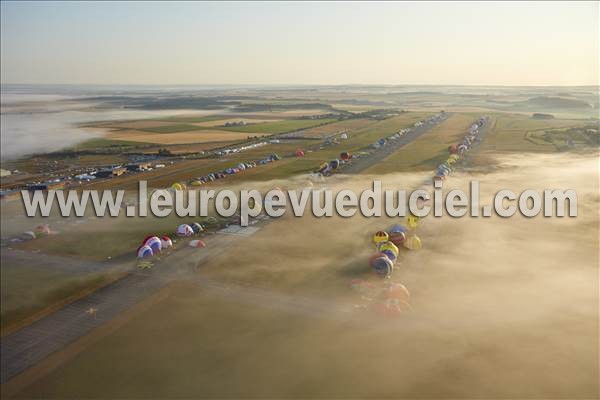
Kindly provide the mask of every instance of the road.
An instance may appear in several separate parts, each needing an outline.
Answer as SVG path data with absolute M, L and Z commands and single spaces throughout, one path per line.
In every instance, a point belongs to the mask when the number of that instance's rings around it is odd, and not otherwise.
M 0 343 L 1 367 L 0 383 L 4 384 L 13 377 L 88 333 L 93 329 L 102 325 L 170 283 L 184 276 L 189 279 L 191 270 L 241 239 L 237 236 L 219 235 L 211 235 L 206 238 L 207 247 L 202 250 L 183 248 L 169 255 L 167 264 L 162 259 L 151 269 L 134 271 L 125 277 L 82 298 L 3 338 Z M 235 297 L 251 303 L 270 304 L 292 311 L 313 315 L 340 315 L 345 311 L 334 305 L 326 305 L 323 301 L 275 294 L 261 289 L 228 285 L 202 279 L 194 279 L 202 288 L 217 294 L 228 295 L 235 292 Z M 371 156 L 357 159 L 342 169 L 342 173 L 353 174 L 358 173 L 379 162 L 403 146 L 424 134 L 436 124 L 427 123 L 412 130 L 399 139 L 389 141 L 385 146 L 373 152 Z M 257 222 L 257 227 L 269 223 L 269 219 Z M 89 309 L 98 309 L 94 314 L 89 313 Z

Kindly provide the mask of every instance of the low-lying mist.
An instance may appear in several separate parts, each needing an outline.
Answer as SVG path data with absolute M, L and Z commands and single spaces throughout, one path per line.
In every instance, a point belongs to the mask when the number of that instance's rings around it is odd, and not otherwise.
M 292 359 L 287 374 L 274 384 L 272 393 L 265 387 L 261 373 L 252 371 L 243 381 L 250 393 L 280 396 L 300 396 L 317 392 L 320 396 L 486 398 L 514 397 L 529 398 L 589 398 L 598 396 L 598 259 L 599 221 L 598 160 L 596 156 L 526 154 L 499 158 L 493 169 L 454 173 L 443 187 L 445 191 L 455 188 L 467 189 L 472 179 L 481 181 L 481 204 L 491 204 L 493 194 L 503 188 L 517 192 L 527 189 L 575 189 L 578 195 L 578 218 L 541 217 L 481 218 L 426 217 L 417 231 L 423 242 L 423 250 L 410 252 L 404 248 L 392 280 L 405 284 L 412 293 L 412 310 L 397 318 L 374 318 L 367 304 L 351 291 L 350 281 L 368 271 L 367 262 L 375 247 L 369 241 L 374 231 L 388 228 L 395 221 L 388 218 L 342 218 L 286 217 L 239 244 L 209 266 L 200 266 L 200 273 L 255 285 L 280 294 L 282 304 L 291 292 L 302 302 L 303 298 L 327 300 L 332 313 L 314 312 L 315 319 L 302 319 L 307 307 L 297 306 L 301 328 L 252 347 L 237 356 L 242 360 L 264 350 L 266 356 L 255 358 L 257 371 L 273 369 L 274 358 L 267 355 L 285 349 Z M 382 176 L 363 176 L 339 183 L 330 180 L 329 188 L 369 189 L 373 179 L 381 179 L 387 189 L 415 189 L 428 175 L 399 173 Z M 280 323 L 279 316 L 253 328 L 269 336 Z M 262 186 L 295 186 L 300 183 L 277 181 Z M 252 311 L 242 306 L 245 320 L 252 317 Z M 304 390 L 293 382 L 310 382 Z M 294 314 L 293 307 L 286 306 L 282 311 Z M 233 363 L 221 367 L 236 369 Z M 347 307 L 353 303 L 364 308 Z
M 0 116 L 1 132 L 1 156 L 3 160 L 12 160 L 26 155 L 38 153 L 45 153 L 62 149 L 95 137 L 104 136 L 107 132 L 101 129 L 81 128 L 82 124 L 91 122 L 153 118 L 193 112 L 200 115 L 204 111 L 176 110 L 143 110 L 108 108 L 93 108 L 98 104 L 78 97 L 3 93 L 2 112 Z
M 411 291 L 411 309 L 391 318 L 372 312 L 372 303 L 351 288 L 351 280 L 368 276 L 368 258 L 373 252 L 372 233 L 399 221 L 389 218 L 346 218 L 282 217 L 248 238 L 238 238 L 207 262 L 198 262 L 196 255 L 209 249 L 180 250 L 155 268 L 192 268 L 193 273 L 184 274 L 165 300 L 151 307 L 117 332 L 23 392 L 24 397 L 65 398 L 149 397 L 406 398 L 597 398 L 599 394 L 598 301 L 599 197 L 597 156 L 523 154 L 499 157 L 492 167 L 468 171 L 464 166 L 450 176 L 443 188 L 467 188 L 472 178 L 481 181 L 481 204 L 490 204 L 493 193 L 501 189 L 575 189 L 578 195 L 578 218 L 526 218 L 517 214 L 513 218 L 426 217 L 417 229 L 424 248 L 411 252 L 403 248 L 392 281 L 403 283 Z M 397 173 L 383 176 L 334 177 L 325 183 L 330 189 L 370 189 L 373 178 L 383 180 L 384 189 L 415 189 L 430 175 Z M 244 188 L 292 188 L 304 185 L 306 178 L 246 184 Z M 204 282 L 224 282 L 225 290 L 216 289 Z M 120 219 L 113 224 L 116 233 L 125 222 Z

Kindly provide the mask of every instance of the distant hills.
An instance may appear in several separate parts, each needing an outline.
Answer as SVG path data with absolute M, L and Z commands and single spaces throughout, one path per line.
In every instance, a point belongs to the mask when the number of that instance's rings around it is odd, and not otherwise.
M 575 109 L 592 108 L 591 104 L 585 101 L 576 99 L 562 97 L 544 96 L 537 96 L 539 97 L 534 97 L 527 100 L 524 103 L 531 106 L 549 108 L 558 108 L 565 109 L 563 108 Z

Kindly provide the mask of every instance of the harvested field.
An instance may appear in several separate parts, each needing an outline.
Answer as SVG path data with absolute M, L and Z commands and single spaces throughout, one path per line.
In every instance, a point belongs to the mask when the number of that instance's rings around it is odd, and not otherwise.
M 119 132 L 110 135 L 110 139 L 117 140 L 121 140 L 146 143 L 154 143 L 167 145 L 172 144 L 203 143 L 220 142 L 237 141 L 247 139 L 250 134 L 241 132 L 232 132 L 221 130 L 213 130 L 205 129 L 192 132 L 182 132 L 166 134 L 156 133 L 149 133 L 135 130 Z M 251 136 L 260 136 L 265 134 L 253 132 Z
M 333 119 L 299 119 L 295 120 L 285 120 L 244 126 L 223 128 L 226 130 L 237 132 L 258 133 L 271 134 L 284 133 L 331 123 L 336 121 Z
M 133 121 L 121 122 L 102 126 L 107 127 L 113 129 L 141 129 L 154 128 L 172 125 L 172 122 L 153 120 L 139 120 Z

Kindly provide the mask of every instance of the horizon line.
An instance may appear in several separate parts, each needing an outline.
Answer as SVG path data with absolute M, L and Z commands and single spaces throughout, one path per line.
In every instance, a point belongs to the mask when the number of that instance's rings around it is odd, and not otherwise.
M 399 87 L 422 86 L 445 87 L 591 87 L 600 88 L 600 84 L 446 84 L 424 83 L 367 83 L 321 84 L 301 83 L 160 83 L 162 84 L 155 83 L 151 84 L 147 83 L 24 83 L 0 83 L 0 86 L 100 86 L 153 86 L 157 87 L 172 86 L 226 86 L 239 87 L 243 86 L 250 87 L 262 86 L 283 87 L 297 86 L 312 87 L 367 87 L 371 86 L 382 87 Z

